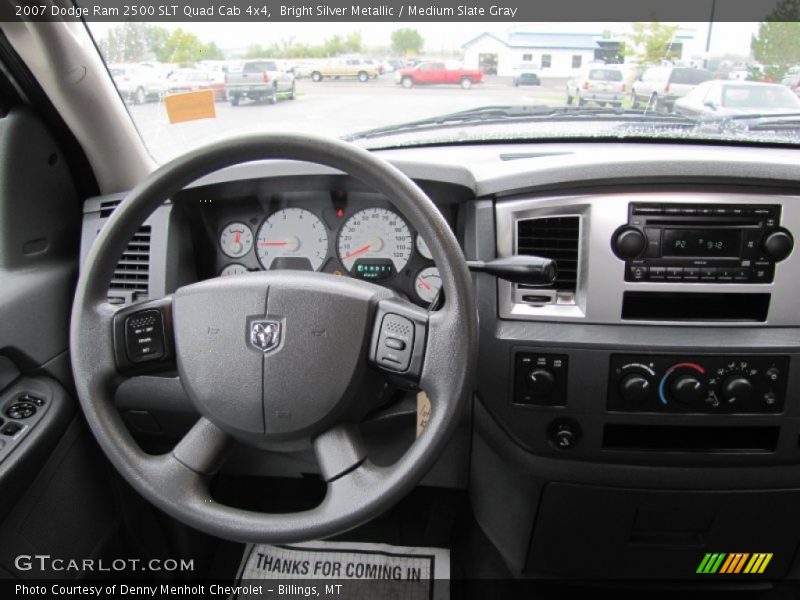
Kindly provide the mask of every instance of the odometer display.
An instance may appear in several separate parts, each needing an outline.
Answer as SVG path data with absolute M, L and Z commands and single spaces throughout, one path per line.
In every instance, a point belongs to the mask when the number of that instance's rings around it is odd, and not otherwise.
M 410 230 L 403 219 L 393 211 L 382 208 L 369 208 L 356 213 L 345 222 L 339 235 L 338 246 L 339 257 L 346 269 L 352 274 L 357 261 L 364 259 L 358 264 L 379 259 L 386 259 L 392 262 L 395 273 L 402 271 L 408 262 L 414 243 Z

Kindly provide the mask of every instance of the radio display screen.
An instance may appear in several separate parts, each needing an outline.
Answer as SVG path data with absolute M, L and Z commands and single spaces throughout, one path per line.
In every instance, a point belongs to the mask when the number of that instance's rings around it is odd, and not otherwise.
M 742 230 L 737 229 L 665 229 L 662 232 L 662 256 L 667 257 L 739 257 L 741 249 Z

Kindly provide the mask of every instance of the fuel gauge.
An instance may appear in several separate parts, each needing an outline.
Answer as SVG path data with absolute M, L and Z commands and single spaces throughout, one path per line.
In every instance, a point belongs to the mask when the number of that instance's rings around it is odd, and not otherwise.
M 442 285 L 441 277 L 439 271 L 436 267 L 427 267 L 419 272 L 415 279 L 415 290 L 417 295 L 423 302 L 430 303 L 437 297 Z
M 223 230 L 220 237 L 220 247 L 227 256 L 234 258 L 239 258 L 247 254 L 253 248 L 253 234 L 251 230 L 245 223 L 239 222 L 234 222 L 227 225 Z

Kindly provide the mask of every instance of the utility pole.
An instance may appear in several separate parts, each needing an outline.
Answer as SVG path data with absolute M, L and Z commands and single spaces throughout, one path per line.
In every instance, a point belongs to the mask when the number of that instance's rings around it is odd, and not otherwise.
M 704 68 L 707 68 L 708 64 L 708 58 L 709 54 L 712 35 L 713 26 L 715 15 L 716 0 L 711 0 L 711 10 L 706 43 L 704 63 Z

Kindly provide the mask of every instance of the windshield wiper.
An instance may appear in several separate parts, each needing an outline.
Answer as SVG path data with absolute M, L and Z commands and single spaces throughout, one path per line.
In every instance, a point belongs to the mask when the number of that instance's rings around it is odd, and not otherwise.
M 748 122 L 741 124 L 749 131 L 766 131 L 795 130 L 800 128 L 800 112 L 794 112 L 763 114 L 750 114 L 734 115 L 730 117 L 731 120 L 739 122 L 744 121 Z
M 660 113 L 644 110 L 596 107 L 562 107 L 514 105 L 487 106 L 451 113 L 429 118 L 371 129 L 346 136 L 345 140 L 352 141 L 408 132 L 442 128 L 468 124 L 480 123 L 484 124 L 531 121 L 573 121 L 577 119 L 656 123 L 663 123 L 671 125 L 696 126 L 698 121 L 681 115 Z

